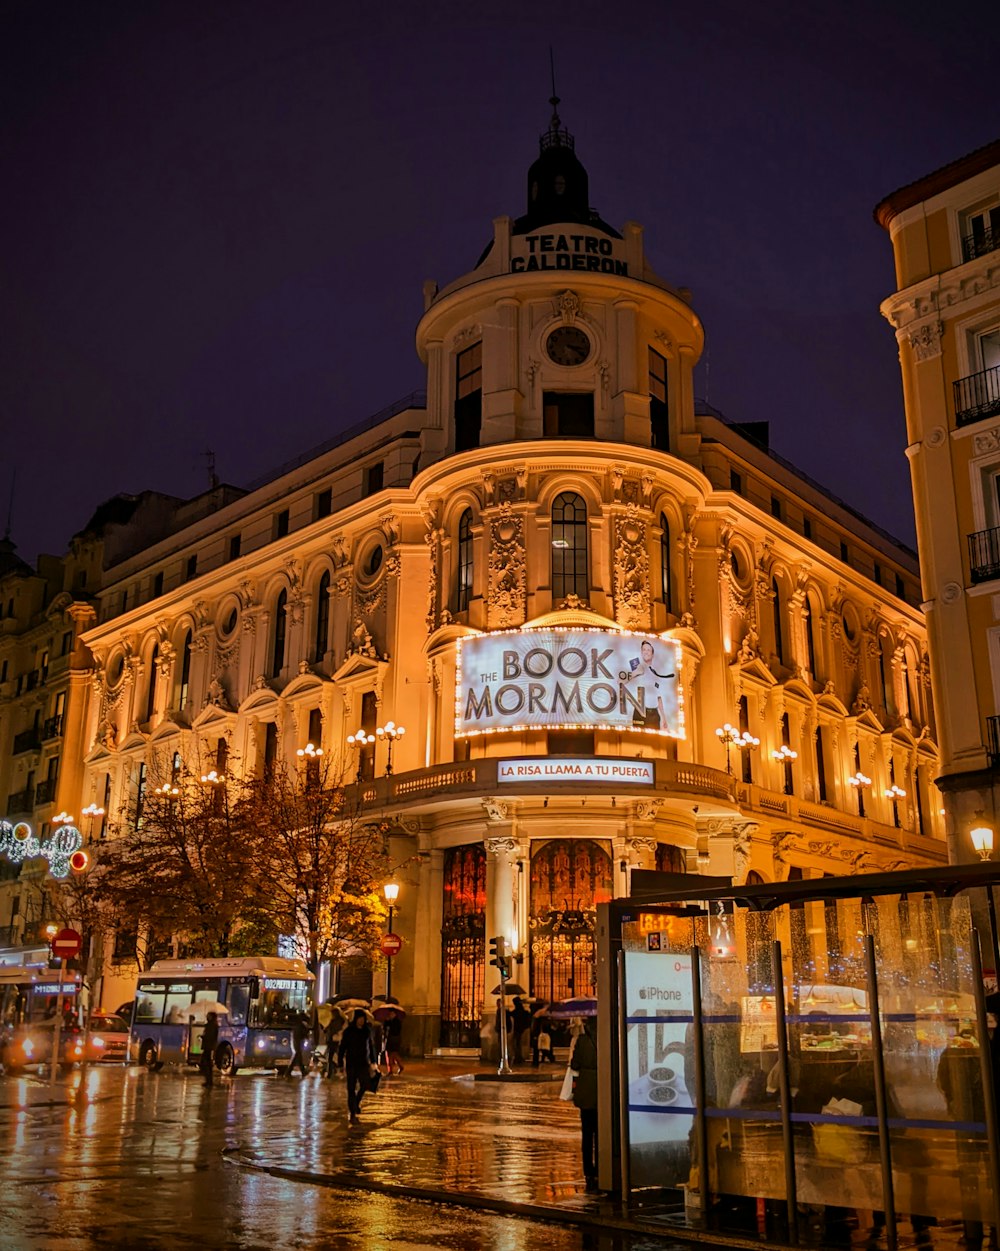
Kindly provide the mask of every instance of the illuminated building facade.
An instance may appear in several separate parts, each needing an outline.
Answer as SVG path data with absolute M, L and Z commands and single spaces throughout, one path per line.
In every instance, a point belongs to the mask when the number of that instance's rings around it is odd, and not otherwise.
M 890 234 L 895 260 L 897 291 L 883 302 L 882 312 L 895 329 L 901 365 L 910 460 L 941 761 L 941 780 L 950 853 L 955 862 L 974 858 L 969 831 L 982 819 L 996 823 L 997 767 L 1000 762 L 1000 144 L 999 140 L 891 194 L 876 208 L 876 218 Z
M 944 861 L 936 778 L 938 765 L 915 556 L 769 451 L 763 427 L 739 428 L 696 402 L 692 381 L 704 334 L 688 295 L 651 272 L 637 224 L 614 230 L 589 208 L 586 174 L 556 117 L 529 172 L 527 213 L 498 219 L 480 263 L 445 288 L 427 285 L 416 341 L 428 388 L 279 471 L 267 481 L 106 569 L 98 623 L 85 636 L 94 659 L 83 804 L 107 794 L 111 810 L 133 814 L 154 757 L 231 758 L 252 769 L 313 742 L 360 773 L 366 806 L 392 821 L 392 857 L 401 867 L 393 989 L 408 1008 L 409 1046 L 474 1045 L 494 1008 L 486 938 L 503 933 L 522 957 L 514 977 L 545 999 L 593 991 L 593 906 L 626 892 L 633 867 L 777 879 Z M 354 759 L 347 737 L 390 721 L 405 727 L 387 774 L 386 744 Z M 129 997 L 116 982 L 110 952 L 105 1003 Z

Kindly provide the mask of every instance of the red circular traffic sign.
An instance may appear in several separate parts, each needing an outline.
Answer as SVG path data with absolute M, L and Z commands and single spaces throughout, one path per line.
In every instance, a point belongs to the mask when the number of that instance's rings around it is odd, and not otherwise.
M 68 928 L 64 928 L 55 935 L 51 942 L 51 949 L 54 956 L 61 959 L 72 959 L 77 957 L 80 953 L 82 945 L 82 936 L 78 931 Z
M 382 954 L 387 957 L 391 957 L 397 955 L 400 951 L 403 944 L 403 940 L 399 935 L 392 933 L 388 933 L 382 937 L 380 944 L 380 949 Z

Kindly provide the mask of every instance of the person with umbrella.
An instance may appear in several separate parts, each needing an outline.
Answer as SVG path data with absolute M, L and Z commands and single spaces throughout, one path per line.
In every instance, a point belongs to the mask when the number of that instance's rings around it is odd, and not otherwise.
M 206 1023 L 202 1036 L 202 1048 L 199 1063 L 199 1068 L 203 1077 L 205 1087 L 211 1088 L 213 1084 L 214 1058 L 219 1038 L 218 1015 L 213 1011 L 208 1011 L 206 1015 Z
M 387 1001 L 382 1007 L 375 1009 L 374 1017 L 382 1023 L 382 1043 L 388 1077 L 392 1075 L 394 1065 L 396 1074 L 401 1074 L 404 1070 L 401 1060 L 401 1042 L 403 1018 L 401 1010 L 398 1006 Z
M 344 1031 L 338 1049 L 338 1062 L 345 1067 L 349 1120 L 351 1126 L 358 1123 L 362 1097 L 376 1068 L 376 1056 L 368 1011 L 359 1008 L 354 1011 L 352 1022 Z
M 597 1171 L 598 1099 L 596 1019 L 589 1015 L 585 1020 L 583 1030 L 576 1039 L 572 1054 L 572 1066 L 577 1074 L 573 1088 L 573 1102 L 580 1112 L 583 1165 L 587 1191 L 597 1190 Z

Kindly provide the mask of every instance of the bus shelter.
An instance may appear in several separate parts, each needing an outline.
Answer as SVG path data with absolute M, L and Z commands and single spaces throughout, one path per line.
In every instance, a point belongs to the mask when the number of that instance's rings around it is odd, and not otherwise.
M 812 1234 L 826 1241 L 866 1220 L 892 1248 L 901 1225 L 1000 1226 L 1000 1185 L 995 1059 L 990 1040 L 998 960 L 993 887 L 1000 882 L 1000 865 L 982 864 L 746 886 L 635 871 L 630 898 L 600 905 L 597 928 L 600 1068 L 612 1078 L 600 1085 L 600 1183 L 628 1204 L 653 1200 L 686 1211 L 688 1221 L 797 1241 Z

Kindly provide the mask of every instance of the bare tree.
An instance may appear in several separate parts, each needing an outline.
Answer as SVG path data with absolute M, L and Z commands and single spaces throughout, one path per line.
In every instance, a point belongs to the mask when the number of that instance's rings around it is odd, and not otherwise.
M 247 786 L 233 776 L 200 775 L 183 766 L 161 771 L 132 810 L 113 823 L 109 839 L 100 846 L 99 859 L 91 873 L 99 902 L 115 925 L 146 936 L 180 936 L 204 956 L 229 956 L 239 945 L 239 929 L 250 922 L 266 880 L 262 832 L 247 801 Z
M 279 932 L 298 935 L 307 940 L 309 965 L 314 969 L 323 961 L 339 962 L 351 954 L 371 959 L 377 952 L 386 913 L 381 887 L 389 867 L 386 823 L 367 818 L 350 788 L 346 787 L 340 767 L 319 754 L 291 771 L 281 764 L 247 784 L 246 799 L 263 834 L 262 860 L 266 885 L 257 902 L 260 915 L 269 917 Z

